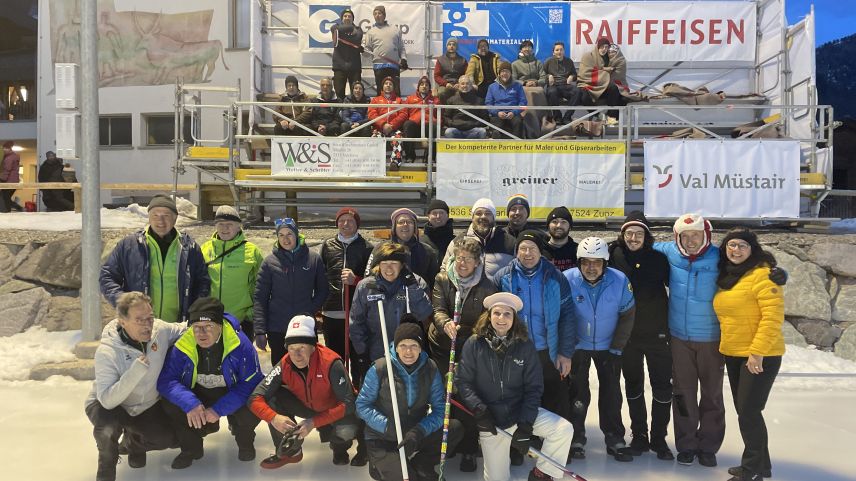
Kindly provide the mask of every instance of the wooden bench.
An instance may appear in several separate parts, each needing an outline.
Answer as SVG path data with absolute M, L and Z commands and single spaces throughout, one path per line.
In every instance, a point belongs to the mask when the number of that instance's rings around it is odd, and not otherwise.
M 23 190 L 27 189 L 44 190 L 72 190 L 74 197 L 74 209 L 78 214 L 81 210 L 81 183 L 59 182 L 24 182 L 15 184 L 9 183 L 0 183 L 0 190 Z M 101 190 L 153 191 L 163 192 L 172 192 L 173 184 L 124 183 L 103 183 L 99 186 Z M 196 184 L 178 184 L 177 189 L 180 192 L 190 192 L 196 190 Z

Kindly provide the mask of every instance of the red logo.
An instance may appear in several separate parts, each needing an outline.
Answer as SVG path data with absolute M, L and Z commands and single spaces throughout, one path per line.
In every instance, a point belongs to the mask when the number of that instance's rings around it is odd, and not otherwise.
M 658 183 L 658 188 L 663 188 L 667 186 L 672 180 L 672 174 L 669 172 L 673 165 L 669 165 L 663 168 L 657 165 L 653 165 L 659 175 L 667 175 L 666 180 L 659 184 Z
M 157 343 L 153 343 L 151 346 L 151 350 L 154 352 L 156 352 L 158 349 L 158 347 Z
M 295 321 L 292 325 L 293 328 L 298 328 L 300 327 L 300 323 L 298 320 L 296 323 Z

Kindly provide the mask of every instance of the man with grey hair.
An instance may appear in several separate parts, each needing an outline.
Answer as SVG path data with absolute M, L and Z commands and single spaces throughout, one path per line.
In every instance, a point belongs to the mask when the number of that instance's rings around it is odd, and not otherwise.
M 453 257 L 454 244 L 463 237 L 474 237 L 482 244 L 483 252 L 484 271 L 487 278 L 492 278 L 501 269 L 510 264 L 513 259 L 516 248 L 516 239 L 508 234 L 502 229 L 496 228 L 496 208 L 491 199 L 487 198 L 481 198 L 476 201 L 471 208 L 472 216 L 472 221 L 466 233 L 458 235 L 449 245 L 440 268 L 448 265 L 449 258 Z
M 150 298 L 141 292 L 129 292 L 118 295 L 116 305 L 118 317 L 105 326 L 95 356 L 95 380 L 85 404 L 85 412 L 94 427 L 93 434 L 99 451 L 96 481 L 115 481 L 119 455 L 119 437 L 124 433 L 123 446 L 128 452 L 128 465 L 132 468 L 140 468 L 146 465 L 146 451 L 170 448 L 176 441 L 175 434 L 162 407 L 156 384 L 169 348 L 181 335 L 185 328 L 183 324 L 169 323 L 154 318 Z
M 443 109 L 446 122 L 446 128 L 444 132 L 444 137 L 452 138 L 483 139 L 487 137 L 487 127 L 488 116 L 486 110 L 455 108 Z M 444 103 L 450 106 L 476 106 L 484 104 L 483 100 L 478 94 L 474 87 L 473 79 L 468 75 L 463 75 L 458 78 L 457 91 Z M 484 119 L 484 123 L 477 119 Z
M 322 78 L 319 82 L 319 95 L 313 99 L 313 102 L 320 105 L 312 107 L 311 126 L 313 130 L 324 136 L 337 136 L 340 132 L 340 121 L 339 112 L 340 108 L 336 106 L 340 101 L 333 89 L 333 84 L 331 78 Z

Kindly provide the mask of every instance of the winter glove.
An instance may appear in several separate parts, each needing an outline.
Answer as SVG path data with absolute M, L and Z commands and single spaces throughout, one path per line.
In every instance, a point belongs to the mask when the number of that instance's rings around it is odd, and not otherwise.
M 402 440 L 398 445 L 398 449 L 404 448 L 406 458 L 411 460 L 417 452 L 419 445 L 424 437 L 421 431 L 418 427 L 414 427 L 405 433 Z
M 476 426 L 479 432 L 488 432 L 493 435 L 497 435 L 497 430 L 493 418 L 491 414 L 487 408 L 483 408 L 473 414 L 476 422 Z
M 418 286 L 418 281 L 415 275 L 410 270 L 405 268 L 406 269 L 402 272 L 403 276 L 404 284 L 409 288 L 413 288 Z
M 400 68 L 402 72 L 408 70 L 409 68 L 408 63 L 406 59 L 401 59 L 400 64 Z
M 531 424 L 527 423 L 518 423 L 517 428 L 512 437 L 511 446 L 513 448 L 523 455 L 527 455 L 531 442 L 533 428 Z
M 264 351 L 266 351 L 267 342 L 267 338 L 265 334 L 256 334 L 255 339 L 255 344 L 259 350 Z
M 365 52 L 365 48 L 364 46 L 360 46 L 358 50 L 359 50 L 359 54 L 360 52 L 361 54 Z
M 788 274 L 786 270 L 780 267 L 775 267 L 770 270 L 769 279 L 778 285 L 782 286 L 786 284 L 788 279 Z

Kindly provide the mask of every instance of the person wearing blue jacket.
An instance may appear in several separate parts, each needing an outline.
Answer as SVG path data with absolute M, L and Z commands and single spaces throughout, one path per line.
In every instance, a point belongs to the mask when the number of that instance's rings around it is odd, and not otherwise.
M 527 101 L 522 84 L 512 79 L 512 67 L 510 63 L 504 61 L 499 64 L 499 71 L 496 81 L 489 86 L 485 100 L 485 105 L 494 107 L 488 110 L 491 124 L 498 128 L 510 133 L 516 137 L 521 138 L 523 131 L 523 117 L 525 113 L 525 109 L 503 109 L 495 107 L 509 107 L 527 106 Z M 499 138 L 509 138 L 501 132 L 497 131 L 492 134 Z
M 253 318 L 256 346 L 261 350 L 266 350 L 266 346 L 270 343 L 271 365 L 275 366 L 286 353 L 285 338 L 289 320 L 299 314 L 314 316 L 316 312 L 320 311 L 329 294 L 329 285 L 324 264 L 319 254 L 309 249 L 305 242 L 305 237 L 299 233 L 297 223 L 289 217 L 275 221 L 277 241 L 273 248 L 273 252 L 265 258 L 260 268 L 256 283 Z
M 255 428 L 260 421 L 247 407 L 248 400 L 255 387 L 263 378 L 257 354 L 251 342 L 240 329 L 240 323 L 235 317 L 224 313 L 224 305 L 213 296 L 197 299 L 189 310 L 189 327 L 170 350 L 157 382 L 158 391 L 164 399 L 164 409 L 175 427 L 181 451 L 172 463 L 172 469 L 184 469 L 203 456 L 203 436 L 219 430 L 220 417 L 228 417 L 230 429 L 237 443 L 239 461 L 255 460 Z
M 571 415 L 574 426 L 574 437 L 572 445 L 572 457 L 585 458 L 585 421 L 591 398 L 589 375 L 591 364 L 595 365 L 599 383 L 598 404 L 600 427 L 605 439 L 607 451 L 617 461 L 628 462 L 634 459 L 624 440 L 624 427 L 621 417 L 621 407 L 622 401 L 620 388 L 621 354 L 632 332 L 635 313 L 635 303 L 632 286 L 626 276 L 619 270 L 607 267 L 609 256 L 608 244 L 602 239 L 588 236 L 579 243 L 577 253 L 577 266 L 564 272 L 570 286 L 577 319 L 577 343 L 572 365 L 572 376 L 575 394 Z
M 377 359 L 367 373 L 356 401 L 357 415 L 366 422 L 365 436 L 371 471 L 373 479 L 385 481 L 401 480 L 403 476 L 400 467 L 399 449 L 403 447 L 407 458 L 408 479 L 419 481 L 432 481 L 438 479 L 434 467 L 439 463 L 444 415 L 445 391 L 440 374 L 435 364 L 424 351 L 425 339 L 422 328 L 418 323 L 404 322 L 395 330 L 393 342 L 390 346 L 389 363 L 392 369 L 398 408 L 398 420 L 394 416 L 391 390 L 387 368 L 387 358 Z M 449 423 L 447 452 L 453 452 L 463 435 L 460 421 L 451 419 Z M 396 423 L 400 423 L 402 439 L 397 438 Z

